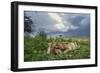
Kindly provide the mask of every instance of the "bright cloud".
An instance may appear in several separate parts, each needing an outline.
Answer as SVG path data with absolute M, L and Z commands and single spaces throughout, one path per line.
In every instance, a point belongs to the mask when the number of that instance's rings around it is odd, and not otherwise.
M 63 24 L 55 24 L 55 27 L 58 29 L 62 29 L 66 26 Z
M 61 17 L 60 17 L 58 13 L 48 13 L 49 16 L 58 23 L 63 23 L 63 21 Z
M 66 32 L 68 31 L 69 27 L 69 22 L 67 20 L 65 21 L 63 19 L 60 15 L 61 14 L 55 13 L 48 13 L 48 15 L 57 23 L 55 24 L 54 25 L 55 29 L 59 31 Z M 65 26 L 64 22 L 65 23 L 67 24 Z

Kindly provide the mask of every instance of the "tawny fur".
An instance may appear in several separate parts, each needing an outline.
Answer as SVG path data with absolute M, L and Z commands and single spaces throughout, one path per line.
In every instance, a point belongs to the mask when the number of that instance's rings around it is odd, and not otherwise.
M 48 43 L 48 47 L 49 46 L 47 50 L 47 53 L 50 54 L 51 53 L 56 54 L 65 53 L 71 50 L 73 50 L 80 47 L 78 45 L 76 42 L 72 42 L 70 43 Z

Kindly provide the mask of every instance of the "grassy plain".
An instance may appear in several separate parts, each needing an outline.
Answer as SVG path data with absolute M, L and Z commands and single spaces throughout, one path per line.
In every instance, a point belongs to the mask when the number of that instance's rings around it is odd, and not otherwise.
M 24 36 L 24 60 L 25 62 L 34 61 L 41 61 L 56 60 L 67 60 L 72 59 L 70 60 L 75 59 L 86 59 L 90 58 L 90 42 L 89 38 L 85 37 L 74 37 L 76 38 L 72 37 L 67 38 L 69 37 L 57 37 L 55 38 L 51 37 L 53 38 L 48 38 L 44 37 L 44 38 L 40 36 L 30 37 L 28 37 Z M 51 41 L 60 42 L 77 42 L 80 47 L 74 50 L 71 50 L 66 53 L 57 54 L 57 55 L 50 53 L 52 54 L 47 54 L 48 43 L 53 42 Z

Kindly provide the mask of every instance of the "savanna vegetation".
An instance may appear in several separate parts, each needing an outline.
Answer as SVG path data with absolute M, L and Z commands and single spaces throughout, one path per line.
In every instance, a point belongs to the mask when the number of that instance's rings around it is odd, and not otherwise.
M 74 38 L 72 37 L 73 38 L 69 37 L 71 38 L 66 37 L 62 37 L 61 35 L 58 37 L 52 38 L 54 37 L 50 38 L 47 38 L 47 35 L 43 32 L 39 32 L 35 37 L 25 36 L 24 37 L 24 61 L 39 61 L 54 60 L 62 60 L 77 59 L 85 59 L 90 58 L 90 43 L 89 38 L 83 37 L 79 38 L 81 37 Z M 47 54 L 47 48 L 50 46 L 47 44 L 51 42 L 57 42 L 55 43 L 59 42 L 60 43 L 65 42 L 69 42 L 67 43 L 72 42 L 77 42 L 80 47 L 76 49 L 68 51 L 67 53 L 53 54 L 54 53 Z

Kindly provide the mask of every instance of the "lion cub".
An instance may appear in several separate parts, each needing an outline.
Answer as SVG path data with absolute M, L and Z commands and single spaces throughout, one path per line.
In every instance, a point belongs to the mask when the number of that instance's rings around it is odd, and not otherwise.
M 65 53 L 71 50 L 73 50 L 80 47 L 78 45 L 76 42 L 72 42 L 68 43 L 63 42 L 61 43 L 48 43 L 49 47 L 48 46 L 47 53 L 49 54 L 51 53 L 56 54 Z

